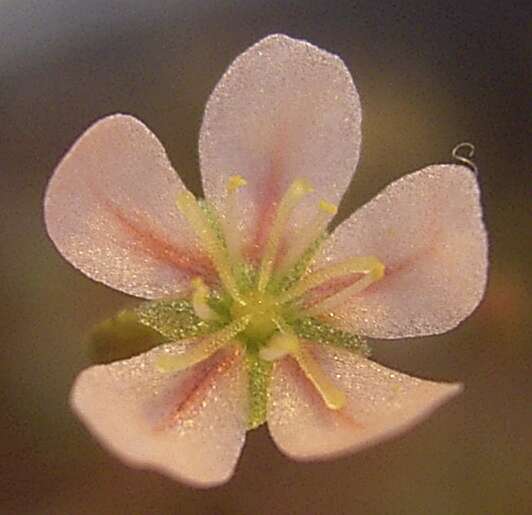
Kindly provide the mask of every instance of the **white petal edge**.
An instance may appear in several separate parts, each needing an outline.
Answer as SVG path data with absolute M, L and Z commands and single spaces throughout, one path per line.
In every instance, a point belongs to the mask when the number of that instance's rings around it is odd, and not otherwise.
M 276 33 L 260 41 L 237 57 L 218 83 L 208 101 L 200 133 L 199 148 L 204 191 L 208 200 L 213 201 L 222 212 L 228 178 L 232 175 L 242 175 L 249 184 L 239 191 L 239 212 L 234 221 L 240 228 L 241 233 L 256 240 L 258 247 L 263 239 L 276 204 L 294 178 L 307 178 L 318 192 L 298 209 L 291 222 L 296 225 L 309 219 L 317 210 L 318 200 L 322 198 L 337 204 L 348 185 L 355 170 L 359 156 L 361 113 L 359 98 L 350 74 L 340 58 L 303 41 Z
M 483 297 L 487 280 L 488 258 L 488 242 L 483 222 L 479 188 L 475 175 L 467 167 L 449 164 L 431 166 L 405 176 L 391 184 L 339 226 L 325 245 L 315 264 L 316 268 L 353 256 L 376 256 L 386 267 L 385 277 L 368 289 L 346 300 L 334 313 L 336 323 L 349 330 L 375 338 L 399 338 L 443 333 L 455 327 L 473 311 Z
M 339 411 L 329 409 L 295 362 L 290 357 L 276 363 L 272 380 L 268 416 L 268 425 L 272 438 L 283 453 L 294 459 L 305 461 L 327 459 L 357 451 L 399 435 L 419 423 L 440 406 L 462 391 L 461 384 L 438 383 L 409 376 L 387 368 L 367 359 L 344 350 L 321 345 L 314 345 L 306 343 L 330 379 L 347 395 L 346 405 Z
M 234 348 L 221 351 L 208 360 L 188 370 L 172 374 L 160 372 L 156 366 L 157 357 L 164 353 L 177 353 L 185 351 L 179 344 L 168 344 L 137 357 L 107 365 L 94 366 L 83 371 L 77 378 L 71 394 L 71 406 L 99 442 L 132 467 L 153 469 L 194 487 L 205 488 L 224 483 L 231 477 L 244 444 L 247 427 L 247 377 L 240 350 Z
M 45 198 L 45 220 L 48 233 L 59 251 L 69 262 L 91 278 L 129 294 L 144 298 L 158 298 L 183 292 L 187 287 L 190 277 L 211 273 L 210 263 L 204 258 L 186 221 L 180 214 L 176 206 L 177 195 L 186 189 L 172 167 L 162 146 L 155 136 L 143 123 L 131 116 L 118 114 L 106 117 L 93 124 L 77 141 L 58 165 L 49 183 Z

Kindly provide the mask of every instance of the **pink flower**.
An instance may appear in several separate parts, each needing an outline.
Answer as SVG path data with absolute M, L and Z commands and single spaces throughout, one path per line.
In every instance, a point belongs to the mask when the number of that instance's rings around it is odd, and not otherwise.
M 195 200 L 174 171 L 159 140 L 139 121 L 127 115 L 113 115 L 96 122 L 77 142 L 55 170 L 45 198 L 45 215 L 48 233 L 63 256 L 89 277 L 131 295 L 151 300 L 134 310 L 138 322 L 156 331 L 162 344 L 137 357 L 88 368 L 77 377 L 70 399 L 74 410 L 102 443 L 130 465 L 153 468 L 194 486 L 212 486 L 230 478 L 244 443 L 246 431 L 267 421 L 274 442 L 286 455 L 301 460 L 320 459 L 356 450 L 403 432 L 462 390 L 460 385 L 430 382 L 395 372 L 368 360 L 363 337 L 398 338 L 442 333 L 455 327 L 474 310 L 484 293 L 487 270 L 487 245 L 476 178 L 467 167 L 447 164 L 430 166 L 397 180 L 339 226 L 329 238 L 326 229 L 356 167 L 359 154 L 361 109 L 350 74 L 340 59 L 309 44 L 280 35 L 265 38 L 237 58 L 216 87 L 207 104 L 199 139 L 200 162 L 206 201 Z

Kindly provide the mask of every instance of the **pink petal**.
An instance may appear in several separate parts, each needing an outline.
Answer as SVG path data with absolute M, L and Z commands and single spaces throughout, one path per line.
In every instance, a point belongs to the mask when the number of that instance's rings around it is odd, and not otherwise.
M 426 417 L 443 403 L 461 391 L 461 385 L 437 383 L 416 378 L 388 369 L 376 363 L 347 351 L 321 345 L 308 345 L 330 379 L 347 395 L 346 405 L 338 411 L 328 409 L 315 389 L 295 362 L 290 357 L 276 363 L 270 393 L 268 424 L 270 432 L 279 449 L 292 458 L 301 460 L 322 459 L 358 450 L 402 433 Z
M 442 333 L 456 326 L 473 311 L 483 297 L 487 275 L 487 239 L 482 219 L 479 189 L 475 176 L 465 167 L 453 165 L 433 165 L 395 181 L 375 198 L 356 212 L 336 229 L 316 266 L 353 256 L 377 256 L 386 266 L 385 277 L 360 294 L 349 299 L 335 312 L 342 326 L 371 337 L 394 338 Z
M 47 189 L 45 201 L 45 219 L 49 235 L 64 257 L 91 278 L 130 294 L 146 298 L 156 298 L 182 291 L 191 276 L 211 274 L 210 262 L 199 254 L 187 222 L 180 215 L 175 203 L 178 193 L 183 192 L 185 187 L 173 169 L 161 144 L 147 127 L 131 116 L 113 115 L 98 121 L 81 136 L 57 167 Z
M 172 374 L 159 372 L 155 364 L 156 358 L 164 352 L 182 352 L 183 348 L 174 343 L 128 360 L 90 368 L 79 374 L 73 389 L 71 399 L 72 407 L 102 444 L 115 453 L 130 466 L 154 469 L 194 486 L 207 487 L 226 482 L 232 474 L 244 443 L 247 424 L 247 382 L 240 351 L 234 349 L 221 351 L 208 360 L 188 370 Z
M 273 35 L 262 40 L 246 51 L 235 60 L 217 85 L 207 104 L 200 135 L 199 147 L 204 190 L 208 199 L 221 207 L 229 175 L 242 175 L 249 183 L 242 191 L 240 223 L 244 224 L 244 234 L 251 228 L 255 229 L 255 245 L 260 246 L 264 240 L 276 203 L 295 178 L 308 178 L 320 195 L 311 203 L 307 203 L 294 218 L 303 222 L 316 211 L 318 197 L 335 203 L 339 201 L 354 172 L 359 157 L 361 111 L 357 93 L 348 70 L 339 58 L 308 43 L 281 35 Z

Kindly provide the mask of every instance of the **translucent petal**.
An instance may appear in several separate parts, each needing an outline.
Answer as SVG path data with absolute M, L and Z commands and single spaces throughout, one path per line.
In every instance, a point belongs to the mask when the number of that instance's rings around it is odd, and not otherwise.
M 390 185 L 374 199 L 357 211 L 336 229 L 331 239 L 325 245 L 315 267 L 351 256 L 376 256 L 386 267 L 385 276 L 364 291 L 346 300 L 334 313 L 339 319 L 340 326 L 368 336 L 386 338 L 394 338 L 442 333 L 454 327 L 472 312 L 481 300 L 485 289 L 487 273 L 487 239 L 482 219 L 479 189 L 474 173 L 462 166 L 450 165 L 434 165 L 403 177 Z
M 240 211 L 235 223 L 243 225 L 245 235 L 253 228 L 251 239 L 259 248 L 265 238 L 275 205 L 294 179 L 305 178 L 311 182 L 319 195 L 311 196 L 294 215 L 293 219 L 301 224 L 314 216 L 320 197 L 335 203 L 341 199 L 355 169 L 359 154 L 361 113 L 358 95 L 347 68 L 339 58 L 303 41 L 295 40 L 283 35 L 273 35 L 262 40 L 238 57 L 223 76 L 208 101 L 200 134 L 200 159 L 204 188 L 207 198 L 221 206 L 230 175 L 237 175 L 244 177 L 248 185 L 238 190 Z
M 57 167 L 47 189 L 45 201 L 45 219 L 49 235 L 64 257 L 91 278 L 130 294 L 146 298 L 157 298 L 182 291 L 191 276 L 212 274 L 209 261 L 202 257 L 194 243 L 194 236 L 175 206 L 176 196 L 186 189 L 172 167 L 160 142 L 141 122 L 130 116 L 114 115 L 98 121 L 81 136 Z
M 386 368 L 359 355 L 325 346 L 307 345 L 327 375 L 347 397 L 346 405 L 340 410 L 330 410 L 292 358 L 286 358 L 275 365 L 271 385 L 268 424 L 271 435 L 281 451 L 293 458 L 301 460 L 322 459 L 354 451 L 390 438 L 405 431 L 426 417 L 443 403 L 461 391 L 461 385 L 437 383 L 412 377 Z
M 183 346 L 172 344 L 154 349 L 138 357 L 108 365 L 90 367 L 79 375 L 72 391 L 71 404 L 76 412 L 102 444 L 131 466 L 154 469 L 194 486 L 205 487 L 223 483 L 232 475 L 244 442 L 247 425 L 247 374 L 239 351 L 232 349 L 222 350 L 213 357 L 189 370 L 172 374 L 161 373 L 156 366 L 157 357 L 166 352 L 173 354 L 185 351 Z

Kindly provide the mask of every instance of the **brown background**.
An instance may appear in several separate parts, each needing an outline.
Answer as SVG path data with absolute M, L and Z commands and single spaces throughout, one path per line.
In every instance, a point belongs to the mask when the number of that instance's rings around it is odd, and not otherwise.
M 436 514 L 524 514 L 531 499 L 531 413 L 530 326 L 526 326 L 531 304 L 527 292 L 525 258 L 530 255 L 530 166 L 526 126 L 527 58 L 525 2 L 419 2 L 245 1 L 3 1 L 0 6 L 0 219 L 1 329 L 0 506 L 1 514 Z M 253 42 L 274 31 L 306 39 L 342 56 L 355 78 L 364 109 L 362 159 L 340 213 L 345 216 L 393 179 L 430 163 L 448 161 L 454 144 L 467 140 L 475 143 L 491 251 L 490 281 L 486 298 L 475 314 L 451 334 L 407 342 L 376 342 L 374 357 L 382 363 L 423 377 L 464 382 L 465 393 L 405 436 L 353 456 L 322 464 L 295 464 L 278 453 L 264 428 L 250 434 L 234 479 L 225 486 L 208 491 L 193 491 L 155 473 L 128 469 L 100 448 L 70 412 L 66 401 L 73 378 L 86 363 L 80 341 L 90 325 L 135 301 L 86 278 L 63 261 L 46 237 L 42 219 L 42 199 L 45 185 L 59 159 L 86 127 L 101 116 L 118 111 L 135 114 L 152 128 L 164 143 L 175 166 L 193 191 L 200 192 L 196 150 L 197 135 L 206 98 L 230 61 Z

